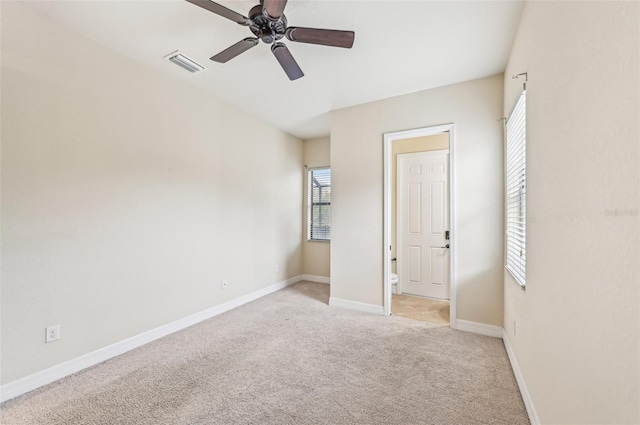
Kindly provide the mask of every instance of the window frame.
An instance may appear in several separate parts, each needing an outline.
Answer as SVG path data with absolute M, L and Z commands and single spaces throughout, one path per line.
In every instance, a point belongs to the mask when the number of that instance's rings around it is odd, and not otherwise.
M 505 267 L 519 286 L 524 290 L 526 286 L 526 235 L 527 231 L 526 220 L 526 189 L 527 185 L 526 158 L 527 133 L 526 128 L 526 89 L 521 92 L 505 124 Z M 509 126 L 512 121 L 514 127 Z
M 320 242 L 329 243 L 331 240 L 331 225 L 329 224 L 328 230 L 329 236 L 325 238 L 321 237 L 314 237 L 312 230 L 313 224 L 313 206 L 329 206 L 329 214 L 331 214 L 331 199 L 327 202 L 313 202 L 313 189 L 312 185 L 313 183 L 312 179 L 313 173 L 322 170 L 329 170 L 329 187 L 331 187 L 331 166 L 322 166 L 320 167 L 308 168 L 307 173 L 307 205 L 306 212 L 307 210 L 306 224 L 307 242 Z

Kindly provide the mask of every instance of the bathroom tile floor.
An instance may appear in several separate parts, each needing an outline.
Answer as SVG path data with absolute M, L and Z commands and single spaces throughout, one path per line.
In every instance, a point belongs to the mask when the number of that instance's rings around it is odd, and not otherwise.
M 448 301 L 443 301 L 413 296 L 397 294 L 392 294 L 392 315 L 434 324 L 449 325 L 450 309 Z

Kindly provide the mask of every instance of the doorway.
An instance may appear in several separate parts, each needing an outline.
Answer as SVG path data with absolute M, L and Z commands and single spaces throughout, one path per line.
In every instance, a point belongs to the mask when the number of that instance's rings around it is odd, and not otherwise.
M 428 308 L 432 310 L 439 304 L 447 304 L 449 325 L 455 329 L 456 299 L 454 265 L 455 260 L 454 167 L 454 124 L 389 133 L 384 135 L 384 299 L 384 315 L 391 315 L 393 308 L 399 309 L 406 305 L 410 309 Z M 420 148 L 416 141 L 426 138 L 432 139 L 428 148 Z M 396 204 L 405 205 L 406 209 L 396 220 Z M 391 295 L 396 288 L 399 295 Z M 396 183 L 396 157 L 398 162 Z M 408 146 L 418 146 L 411 150 Z

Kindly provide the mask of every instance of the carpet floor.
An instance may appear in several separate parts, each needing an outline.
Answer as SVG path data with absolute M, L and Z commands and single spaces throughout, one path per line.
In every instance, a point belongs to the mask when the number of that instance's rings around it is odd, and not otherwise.
M 156 341 L 7 402 L 0 406 L 0 421 L 3 425 L 146 424 L 420 424 L 528 424 L 527 415 L 501 340 L 398 317 L 384 317 L 328 306 L 329 285 L 302 282 Z

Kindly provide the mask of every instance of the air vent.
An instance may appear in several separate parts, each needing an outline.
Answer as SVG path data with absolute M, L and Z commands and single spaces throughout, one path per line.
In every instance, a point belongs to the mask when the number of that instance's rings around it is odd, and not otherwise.
M 172 53 L 164 58 L 168 60 L 186 70 L 192 73 L 202 72 L 205 68 L 201 65 L 189 58 L 184 55 L 181 52 L 177 51 Z

